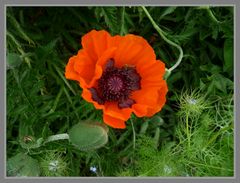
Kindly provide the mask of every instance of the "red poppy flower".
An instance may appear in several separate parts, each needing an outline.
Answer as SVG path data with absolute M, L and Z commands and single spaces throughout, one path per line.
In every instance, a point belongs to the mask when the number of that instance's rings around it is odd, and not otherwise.
M 156 56 L 153 49 L 144 38 L 135 35 L 129 34 L 125 36 L 112 36 L 104 30 L 100 31 L 93 30 L 82 37 L 82 48 L 78 51 L 77 55 L 71 57 L 66 67 L 65 75 L 67 79 L 75 80 L 78 81 L 83 90 L 82 97 L 87 101 L 93 103 L 96 108 L 103 110 L 103 119 L 105 123 L 114 128 L 125 128 L 125 122 L 129 119 L 132 112 L 134 112 L 136 116 L 141 117 L 145 116 L 150 117 L 161 110 L 166 101 L 166 94 L 168 90 L 166 82 L 163 78 L 165 71 L 165 65 L 161 60 L 156 60 Z

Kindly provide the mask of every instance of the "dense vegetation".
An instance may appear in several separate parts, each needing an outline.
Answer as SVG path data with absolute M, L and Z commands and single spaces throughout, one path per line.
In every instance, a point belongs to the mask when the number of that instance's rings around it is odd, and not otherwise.
M 7 14 L 7 149 L 7 176 L 233 176 L 233 83 L 233 7 L 146 7 L 149 13 L 168 39 L 181 46 L 184 54 L 181 64 L 170 75 L 167 80 L 169 91 L 167 97 L 167 102 L 162 111 L 151 118 L 138 118 L 134 115 L 127 123 L 127 128 L 123 130 L 110 128 L 102 133 L 107 133 L 108 142 L 93 149 L 77 148 L 66 140 L 60 140 L 48 139 L 52 135 L 68 133 L 70 129 L 80 121 L 89 120 L 102 123 L 102 112 L 95 109 L 93 105 L 82 99 L 81 90 L 77 82 L 67 80 L 64 76 L 65 66 L 71 56 L 77 53 L 81 46 L 80 41 L 82 36 L 93 29 L 99 30 L 103 29 L 108 31 L 113 35 L 135 34 L 144 37 L 153 47 L 158 58 L 165 62 L 167 69 L 174 65 L 179 55 L 179 51 L 162 39 L 141 7 L 7 7 Z

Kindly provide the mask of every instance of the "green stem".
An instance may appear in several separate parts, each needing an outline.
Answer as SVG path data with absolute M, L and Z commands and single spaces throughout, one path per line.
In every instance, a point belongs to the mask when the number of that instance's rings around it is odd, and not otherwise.
M 64 86 L 63 88 L 64 92 L 67 97 L 68 101 L 69 101 L 71 106 L 73 109 L 78 121 L 80 120 L 78 113 L 75 111 L 77 111 L 70 96 L 68 93 L 68 92 Z
M 29 44 L 35 45 L 34 41 L 29 38 L 22 28 L 18 22 L 15 18 L 15 17 L 8 13 L 7 16 L 7 17 L 9 21 L 9 23 L 10 21 L 15 28 L 15 31 L 17 31 L 17 34 L 21 36 L 21 38 L 22 38 L 27 41 L 29 42 Z
M 215 169 L 224 170 L 230 171 L 233 172 L 233 170 L 228 168 L 216 167 L 217 166 L 208 165 L 196 162 L 192 161 L 190 162 L 189 160 L 188 163 L 192 165 L 193 164 L 194 165 L 198 165 L 207 167 Z
M 38 113 L 37 113 L 35 108 L 34 105 L 33 105 L 25 91 L 23 89 L 19 79 L 19 74 L 18 76 L 17 70 L 13 69 L 12 72 L 13 70 L 13 74 L 19 88 L 23 96 L 26 100 L 29 105 L 35 114 L 38 115 Z
M 135 130 L 132 119 L 130 119 L 131 124 L 133 133 L 133 172 L 135 176 L 135 155 L 136 141 L 136 135 Z
M 133 133 L 133 149 L 135 150 L 136 139 L 136 135 L 134 126 L 132 120 L 131 121 L 130 119 Z
M 50 114 L 54 112 L 56 110 L 57 106 L 58 103 L 61 97 L 63 92 L 63 88 L 61 88 L 54 102 L 53 106 L 48 113 Z
M 31 63 L 30 59 L 25 55 L 27 55 L 22 48 L 21 44 L 19 43 L 11 33 L 7 31 L 7 36 L 11 38 L 14 43 L 17 47 L 17 50 L 20 52 L 21 56 L 21 58 L 22 56 L 30 69 L 31 67 Z
M 208 13 L 210 17 L 214 22 L 218 24 L 223 23 L 218 20 L 217 19 L 211 10 L 209 6 L 201 6 L 195 9 L 205 9 Z
M 215 134 L 208 142 L 205 146 L 205 149 L 207 147 L 216 140 L 219 135 L 224 132 L 232 129 L 232 125 L 230 126 L 225 127 L 218 131 L 219 132 Z
M 190 144 L 191 140 L 190 142 L 191 138 L 190 140 L 189 126 L 189 115 L 187 112 L 186 117 L 186 130 L 188 142 L 188 149 L 190 149 Z
M 167 72 L 167 77 L 169 76 L 172 71 L 178 67 L 182 60 L 183 56 L 183 51 L 181 47 L 177 44 L 168 39 L 164 34 L 165 34 L 163 30 L 158 26 L 151 16 L 147 10 L 143 5 L 142 8 L 147 16 L 151 22 L 153 26 L 157 31 L 159 34 L 163 39 L 164 40 L 169 44 L 175 47 L 179 50 L 179 56 L 177 61 L 171 68 L 166 70 Z
M 60 140 L 68 140 L 69 139 L 69 135 L 66 133 L 62 133 L 64 134 L 59 134 L 50 136 L 45 140 L 44 144 L 50 142 Z
M 125 7 L 122 7 L 121 21 L 121 24 L 120 35 L 123 36 L 125 32 L 124 31 L 124 22 L 125 18 L 124 20 L 125 16 Z
M 206 9 L 209 15 L 215 23 L 220 24 L 221 22 L 217 20 L 217 19 L 214 15 L 209 6 L 206 8 Z
M 63 75 L 63 74 L 58 67 L 54 64 L 53 65 L 53 66 L 57 72 L 60 77 L 72 92 L 75 96 L 76 94 L 76 92 L 74 90 Z
M 154 138 L 154 144 L 156 149 L 158 149 L 159 142 L 160 134 L 160 128 L 158 128 L 160 127 L 156 128 L 155 134 L 153 140 Z

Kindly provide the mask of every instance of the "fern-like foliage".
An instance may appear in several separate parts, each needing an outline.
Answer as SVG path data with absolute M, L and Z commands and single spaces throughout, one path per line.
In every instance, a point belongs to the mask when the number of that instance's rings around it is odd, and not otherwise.
M 101 17 L 103 17 L 105 22 L 109 29 L 112 34 L 114 34 L 118 33 L 119 29 L 118 21 L 118 17 L 117 13 L 118 13 L 117 7 L 97 7 L 95 10 L 95 14 L 98 20 L 99 18 L 99 21 Z

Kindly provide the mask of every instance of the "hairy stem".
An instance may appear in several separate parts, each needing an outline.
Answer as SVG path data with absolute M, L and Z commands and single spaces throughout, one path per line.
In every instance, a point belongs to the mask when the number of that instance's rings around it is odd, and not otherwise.
M 62 133 L 64 134 L 59 134 L 50 136 L 46 139 L 44 143 L 46 143 L 59 140 L 68 140 L 69 139 L 69 135 L 66 133 Z

